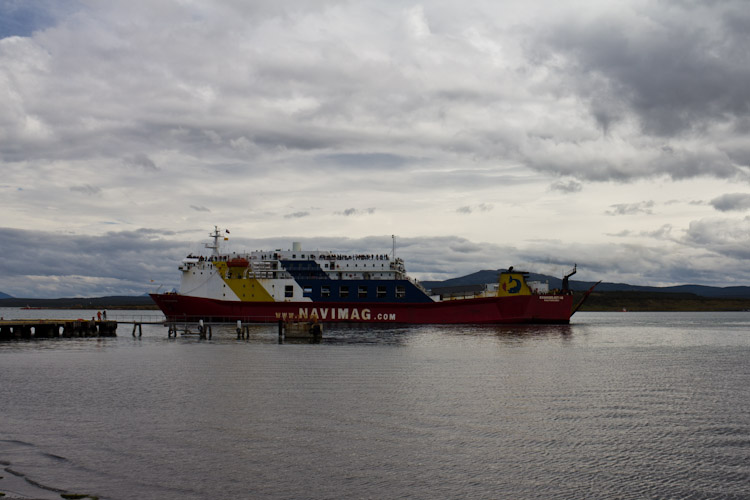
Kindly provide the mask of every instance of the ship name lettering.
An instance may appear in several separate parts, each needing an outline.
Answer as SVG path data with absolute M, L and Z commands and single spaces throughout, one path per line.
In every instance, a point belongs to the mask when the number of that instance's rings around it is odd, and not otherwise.
M 322 308 L 299 308 L 297 318 L 301 320 L 310 319 L 319 319 L 326 320 L 330 318 L 332 320 L 361 320 L 368 321 L 372 319 L 372 314 L 369 308 L 360 309 L 354 308 L 351 309 L 347 308 Z M 390 319 L 395 320 L 395 314 L 378 314 L 376 319 Z M 294 317 L 293 313 L 281 313 L 281 317 L 285 319 Z M 277 318 L 280 316 L 277 312 Z

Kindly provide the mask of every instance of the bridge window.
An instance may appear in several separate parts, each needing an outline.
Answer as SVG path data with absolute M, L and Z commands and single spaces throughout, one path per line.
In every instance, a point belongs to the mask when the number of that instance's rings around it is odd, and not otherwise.
M 405 287 L 403 286 L 396 286 L 396 298 L 404 298 L 406 293 L 405 292 Z
M 358 289 L 358 297 L 361 298 L 367 298 L 367 286 L 359 286 Z
M 377 286 L 377 298 L 386 298 L 386 286 L 384 286 L 380 285 L 382 286 Z
M 293 285 L 286 285 L 285 288 L 285 296 L 286 298 L 290 298 L 293 297 L 293 293 L 294 289 L 293 290 Z
M 312 288 L 307 287 L 309 288 L 303 288 L 303 295 L 309 297 L 312 293 Z
M 322 286 L 321 289 L 321 297 L 326 298 L 330 297 L 330 287 L 328 286 Z
M 341 286 L 339 290 L 339 294 L 340 298 L 347 298 L 349 295 L 349 287 L 347 286 Z

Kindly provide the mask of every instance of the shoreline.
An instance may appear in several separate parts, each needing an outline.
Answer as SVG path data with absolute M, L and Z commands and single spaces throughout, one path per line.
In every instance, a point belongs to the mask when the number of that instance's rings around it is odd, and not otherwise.
M 46 486 L 30 479 L 24 474 L 14 470 L 8 462 L 0 461 L 0 465 L 3 467 L 0 471 L 0 499 L 42 500 L 81 499 L 97 500 L 99 497 L 82 494 L 69 493 L 64 490 Z

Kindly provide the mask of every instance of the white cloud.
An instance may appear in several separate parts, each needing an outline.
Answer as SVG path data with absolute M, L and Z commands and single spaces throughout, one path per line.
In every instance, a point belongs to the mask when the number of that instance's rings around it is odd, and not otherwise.
M 288 214 L 287 213 L 284 217 L 288 219 L 293 218 L 299 218 L 308 217 L 311 213 L 307 211 L 297 211 L 299 212 L 295 212 Z
M 583 187 L 581 183 L 577 181 L 573 180 L 566 181 L 557 181 L 553 183 L 550 187 L 550 189 L 558 191 L 565 193 L 573 193 L 581 191 Z
M 83 184 L 85 185 L 71 186 L 70 189 L 71 191 L 93 196 L 101 194 L 101 188 L 97 186 L 93 186 L 89 184 Z
M 608 215 L 630 215 L 642 213 L 645 214 L 653 214 L 652 209 L 654 206 L 654 200 L 644 201 L 644 202 L 625 204 L 615 204 L 610 206 L 610 210 L 604 212 Z

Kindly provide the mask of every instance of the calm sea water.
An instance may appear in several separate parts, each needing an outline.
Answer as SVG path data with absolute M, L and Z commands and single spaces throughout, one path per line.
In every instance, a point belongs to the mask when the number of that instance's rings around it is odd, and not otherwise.
M 72 492 L 96 494 L 103 499 L 306 498 L 506 498 L 529 499 L 630 498 L 750 498 L 750 313 L 740 313 L 577 313 L 569 326 L 484 327 L 454 326 L 327 328 L 322 344 L 278 343 L 275 326 L 253 326 L 249 340 L 237 340 L 233 328 L 214 329 L 212 340 L 168 338 L 165 327 L 146 326 L 140 339 L 131 337 L 131 327 L 121 325 L 116 338 L 0 342 L 0 460 L 2 467 L 44 486 Z M 92 317 L 96 312 L 3 310 L 1 316 Z

